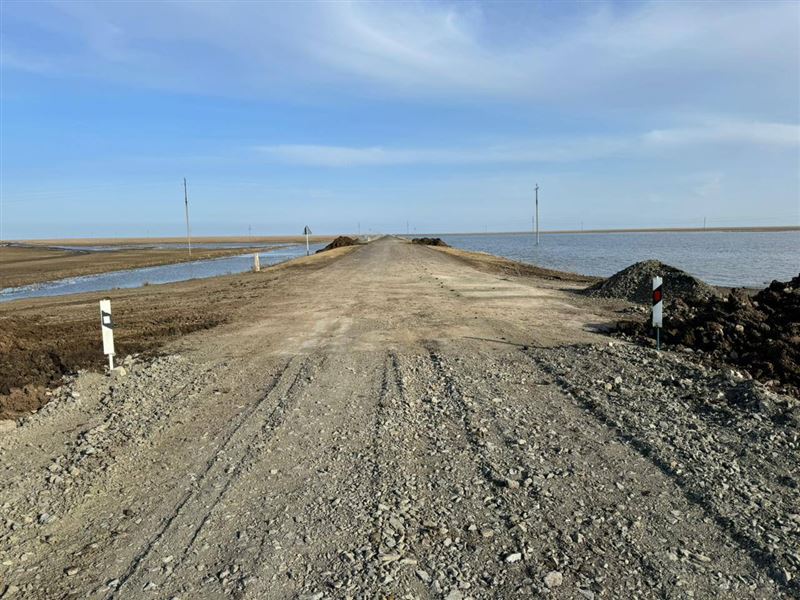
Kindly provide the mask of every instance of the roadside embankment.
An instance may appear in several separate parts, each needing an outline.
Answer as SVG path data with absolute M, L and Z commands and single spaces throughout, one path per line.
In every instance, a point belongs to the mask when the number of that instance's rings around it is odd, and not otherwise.
M 259 274 L 244 274 L 131 289 L 0 303 L 0 420 L 15 417 L 35 411 L 49 400 L 47 390 L 64 376 L 82 369 L 102 370 L 106 362 L 101 350 L 98 301 L 102 298 L 111 298 L 113 306 L 116 351 L 121 356 L 139 353 L 153 354 L 165 344 L 197 331 L 211 328 L 234 319 L 245 308 L 242 302 L 259 294 L 285 271 L 315 268 L 342 254 L 340 250 L 321 258 L 308 257 L 266 268 Z
M 567 282 L 578 284 L 586 284 L 598 282 L 602 278 L 544 268 L 533 264 L 520 262 L 487 253 L 467 251 L 451 247 L 445 247 L 435 246 L 436 250 L 454 257 L 476 269 L 484 272 L 517 277 L 530 277 Z

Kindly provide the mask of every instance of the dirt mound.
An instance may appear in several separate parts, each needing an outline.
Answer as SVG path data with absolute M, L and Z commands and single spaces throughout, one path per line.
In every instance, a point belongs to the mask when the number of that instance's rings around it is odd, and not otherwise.
M 432 246 L 448 247 L 450 246 L 440 238 L 434 238 L 425 237 L 421 238 L 416 238 L 412 239 L 412 243 L 416 244 Z
M 704 300 L 687 303 L 679 299 L 674 302 L 670 310 L 665 312 L 662 338 L 666 344 L 678 344 L 703 351 L 709 357 L 746 368 L 756 379 L 765 380 L 775 379 L 800 391 L 800 275 L 788 282 L 775 281 L 753 297 L 740 290 L 734 290 L 725 297 L 711 296 Z M 651 336 L 649 322 L 624 322 L 619 324 L 620 331 L 637 336 Z
M 662 276 L 663 282 L 664 304 L 669 304 L 680 299 L 687 302 L 707 299 L 716 295 L 714 288 L 683 271 L 655 260 L 649 260 L 636 263 L 608 278 L 590 287 L 585 292 L 590 295 L 598 297 L 626 299 L 633 302 L 642 303 L 650 303 L 652 295 L 652 280 L 654 276 Z
M 55 384 L 65 375 L 74 373 L 80 369 L 103 369 L 107 361 L 101 350 L 96 314 L 93 305 L 77 318 L 48 318 L 38 315 L 28 315 L 21 317 L 0 317 L 0 419 L 14 418 L 39 408 L 47 401 L 46 388 Z M 116 349 L 119 356 L 156 350 L 163 342 L 191 332 L 215 326 L 224 321 L 221 316 L 214 314 L 205 315 L 182 311 L 177 308 L 156 313 L 148 312 L 129 315 L 120 304 L 118 311 L 125 326 L 116 331 Z
M 359 241 L 354 238 L 346 236 L 338 236 L 329 244 L 323 248 L 317 251 L 317 253 L 323 252 L 337 248 L 358 245 Z

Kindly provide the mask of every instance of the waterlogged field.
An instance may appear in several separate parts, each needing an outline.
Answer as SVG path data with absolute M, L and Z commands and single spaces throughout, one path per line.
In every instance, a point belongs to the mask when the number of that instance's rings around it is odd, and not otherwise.
M 0 289 L 0 303 L 27 298 L 56 296 L 124 288 L 134 288 L 152 284 L 172 283 L 192 279 L 202 279 L 222 275 L 246 272 L 253 267 L 253 254 L 244 254 L 228 257 L 125 270 L 68 278 L 23 286 Z M 269 251 L 259 252 L 261 266 L 268 266 L 305 255 L 306 249 L 304 245 L 288 245 Z M 322 247 L 323 243 L 310 246 L 312 253 Z
M 530 233 L 494 234 L 441 235 L 442 239 L 452 246 L 467 250 L 485 252 L 553 269 L 603 277 L 607 277 L 636 262 L 649 259 L 656 259 L 686 271 L 711 284 L 729 287 L 764 287 L 774 279 L 788 280 L 800 273 L 800 231 L 777 232 L 689 232 L 550 234 L 540 235 L 540 245 L 536 247 L 534 235 Z

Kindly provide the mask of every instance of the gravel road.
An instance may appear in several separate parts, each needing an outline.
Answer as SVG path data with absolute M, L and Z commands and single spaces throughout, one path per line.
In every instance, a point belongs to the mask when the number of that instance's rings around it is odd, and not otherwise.
M 660 353 L 614 341 L 598 332 L 615 320 L 620 305 L 592 301 L 573 292 L 579 284 L 477 269 L 455 251 L 416 246 L 391 237 L 343 250 L 321 269 L 286 269 L 257 294 L 243 298 L 242 314 L 223 326 L 183 337 L 156 360 L 127 359 L 125 377 L 83 373 L 54 391 L 54 400 L 0 437 L 0 597 L 5 598 L 489 598 L 800 598 L 800 443 L 797 398 L 775 395 L 737 371 L 717 371 L 698 364 L 692 354 Z

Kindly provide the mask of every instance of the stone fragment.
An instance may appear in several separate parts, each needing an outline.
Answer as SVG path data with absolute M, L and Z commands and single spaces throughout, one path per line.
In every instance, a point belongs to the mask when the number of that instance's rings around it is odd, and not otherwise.
M 544 581 L 545 585 L 549 588 L 553 588 L 561 586 L 563 582 L 563 576 L 561 572 L 557 571 L 551 571 L 544 577 Z

